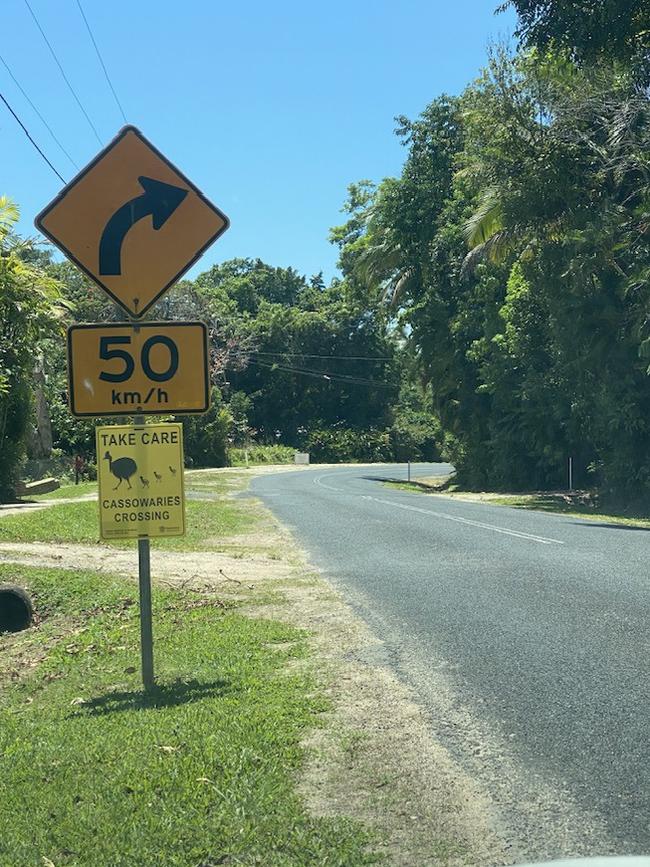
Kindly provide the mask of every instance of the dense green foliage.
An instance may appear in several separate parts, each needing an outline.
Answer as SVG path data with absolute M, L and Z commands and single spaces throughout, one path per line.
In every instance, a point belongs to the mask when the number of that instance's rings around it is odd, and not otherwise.
M 193 467 L 222 466 L 243 461 L 242 448 L 266 458 L 273 453 L 285 462 L 296 448 L 308 448 L 312 440 L 319 450 L 323 431 L 345 431 L 345 448 L 338 432 L 338 448 L 328 450 L 326 460 L 391 459 L 395 437 L 391 426 L 401 426 L 400 449 L 408 442 L 415 456 L 421 445 L 430 456 L 437 452 L 425 420 L 434 421 L 425 408 L 422 390 L 408 385 L 408 401 L 398 397 L 407 377 L 403 349 L 389 331 L 385 309 L 370 310 L 339 280 L 327 288 L 319 274 L 308 281 L 290 268 L 273 268 L 257 260 L 232 260 L 203 273 L 194 282 L 182 281 L 156 307 L 151 318 L 206 321 L 209 327 L 212 387 L 211 409 L 204 415 L 178 417 L 184 428 L 186 464 Z M 92 473 L 95 425 L 122 419 L 75 419 L 68 410 L 65 345 L 60 335 L 43 332 L 36 341 L 46 361 L 46 395 L 56 454 L 84 456 Z M 48 253 L 39 253 L 38 265 L 29 266 L 45 281 L 59 286 L 70 308 L 69 322 L 115 321 L 122 316 L 70 263 L 53 263 Z M 30 415 L 28 376 L 23 395 L 15 383 L 10 394 L 24 414 L 23 429 Z M 31 464 L 59 474 L 53 462 L 41 461 Z M 25 359 L 24 372 L 30 373 L 32 352 Z M 375 437 L 382 449 L 368 446 Z M 25 446 L 25 437 L 20 435 L 21 451 Z
M 31 380 L 42 340 L 55 329 L 59 310 L 60 299 L 57 283 L 29 262 L 29 245 L 20 243 L 9 233 L 18 216 L 17 208 L 5 198 L 0 197 L 0 500 L 12 498 L 26 451 L 32 405 L 32 391 Z
M 529 45 L 535 45 L 545 50 L 552 45 L 569 50 L 575 59 L 582 62 L 590 62 L 604 58 L 615 58 L 633 63 L 642 68 L 647 61 L 650 50 L 650 8 L 645 0 L 584 0 L 578 3 L 573 0 L 510 0 L 509 4 L 515 8 L 519 17 L 518 35 Z
M 351 188 L 350 221 L 333 234 L 342 247 L 341 267 L 371 304 L 382 298 L 390 300 L 430 386 L 441 427 L 445 454 L 456 466 L 463 481 L 473 487 L 553 487 L 566 485 L 566 459 L 573 456 L 578 484 L 599 483 L 607 491 L 628 497 L 646 496 L 650 489 L 650 403 L 648 307 L 649 228 L 648 141 L 650 134 L 650 105 L 646 90 L 639 86 L 639 55 L 626 67 L 619 56 L 607 58 L 604 47 L 597 62 L 573 62 L 571 52 L 538 50 L 513 56 L 504 50 L 494 52 L 488 70 L 458 98 L 438 97 L 414 123 L 402 120 L 399 132 L 409 150 L 402 175 L 372 189 L 365 185 Z

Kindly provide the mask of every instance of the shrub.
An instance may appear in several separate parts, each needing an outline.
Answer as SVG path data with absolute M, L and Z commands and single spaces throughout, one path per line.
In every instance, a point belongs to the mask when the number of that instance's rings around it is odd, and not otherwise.
M 228 432 L 232 423 L 232 417 L 227 408 L 223 405 L 221 395 L 218 389 L 214 387 L 211 397 L 211 406 L 208 412 L 204 414 L 179 417 L 177 421 L 182 421 L 185 457 L 187 466 L 204 467 L 222 467 L 227 465 L 227 457 L 226 448 Z
M 391 461 L 393 457 L 393 449 L 389 430 L 382 431 L 372 430 L 361 431 L 340 428 L 327 430 L 315 430 L 308 433 L 306 449 L 310 454 L 310 460 L 315 463 L 360 462 L 378 462 Z
M 246 466 L 246 451 L 248 454 L 248 463 L 253 465 L 260 464 L 292 464 L 294 460 L 295 449 L 291 447 L 277 444 L 271 445 L 252 445 L 248 449 L 233 447 L 228 450 L 228 461 L 230 466 Z

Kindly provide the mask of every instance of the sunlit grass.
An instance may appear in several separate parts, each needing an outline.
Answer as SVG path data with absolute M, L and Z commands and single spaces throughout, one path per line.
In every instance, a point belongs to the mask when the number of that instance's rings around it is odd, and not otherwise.
M 39 864 L 126 867 L 163 864 L 170 867 L 222 864 L 306 865 L 363 865 L 377 862 L 366 850 L 368 837 L 356 823 L 311 817 L 293 788 L 294 777 L 302 761 L 301 740 L 325 707 L 306 675 L 287 671 L 287 663 L 308 653 L 303 633 L 276 621 L 244 618 L 214 597 L 153 589 L 157 687 L 149 694 L 142 693 L 139 676 L 137 586 L 128 580 L 89 572 L 40 569 L 0 565 L 0 581 L 17 582 L 29 588 L 44 619 L 40 625 L 10 638 L 0 636 L 0 659 L 7 669 L 16 658 L 24 667 L 0 689 L 0 864 L 24 867 Z
M 43 542 L 89 544 L 102 544 L 121 547 L 134 545 L 134 541 L 116 540 L 100 541 L 98 504 L 95 500 L 76 503 L 65 503 L 4 517 L 0 521 L 0 541 L 17 542 Z M 184 551 L 197 550 L 216 550 L 219 546 L 219 540 L 247 532 L 254 526 L 256 518 L 252 507 L 233 500 L 215 501 L 188 501 L 186 505 L 186 536 L 152 540 L 152 546 Z

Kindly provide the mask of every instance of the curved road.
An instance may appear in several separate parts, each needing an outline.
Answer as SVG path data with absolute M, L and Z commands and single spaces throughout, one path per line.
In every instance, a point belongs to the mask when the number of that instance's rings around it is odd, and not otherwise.
M 405 478 L 405 466 L 374 465 L 288 472 L 256 478 L 252 489 L 296 534 L 311 556 L 384 642 L 383 662 L 393 666 L 411 685 L 429 712 L 433 733 L 490 792 L 505 833 L 531 858 L 590 854 L 650 854 L 650 693 L 648 685 L 650 598 L 650 538 L 647 531 L 548 514 L 416 494 L 382 484 L 381 477 Z M 413 475 L 447 475 L 448 464 L 414 465 Z

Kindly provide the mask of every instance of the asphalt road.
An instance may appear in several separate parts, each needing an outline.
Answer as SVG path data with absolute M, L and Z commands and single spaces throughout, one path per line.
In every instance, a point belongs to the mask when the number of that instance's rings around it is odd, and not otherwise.
M 498 820 L 530 858 L 586 854 L 650 854 L 650 692 L 648 684 L 650 597 L 650 537 L 645 530 L 413 493 L 384 485 L 379 477 L 405 477 L 405 466 L 318 468 L 257 478 L 252 489 L 295 533 L 312 557 L 383 641 L 383 660 L 409 682 L 430 714 L 433 733 L 493 795 Z M 419 475 L 448 474 L 447 464 L 415 465 Z

